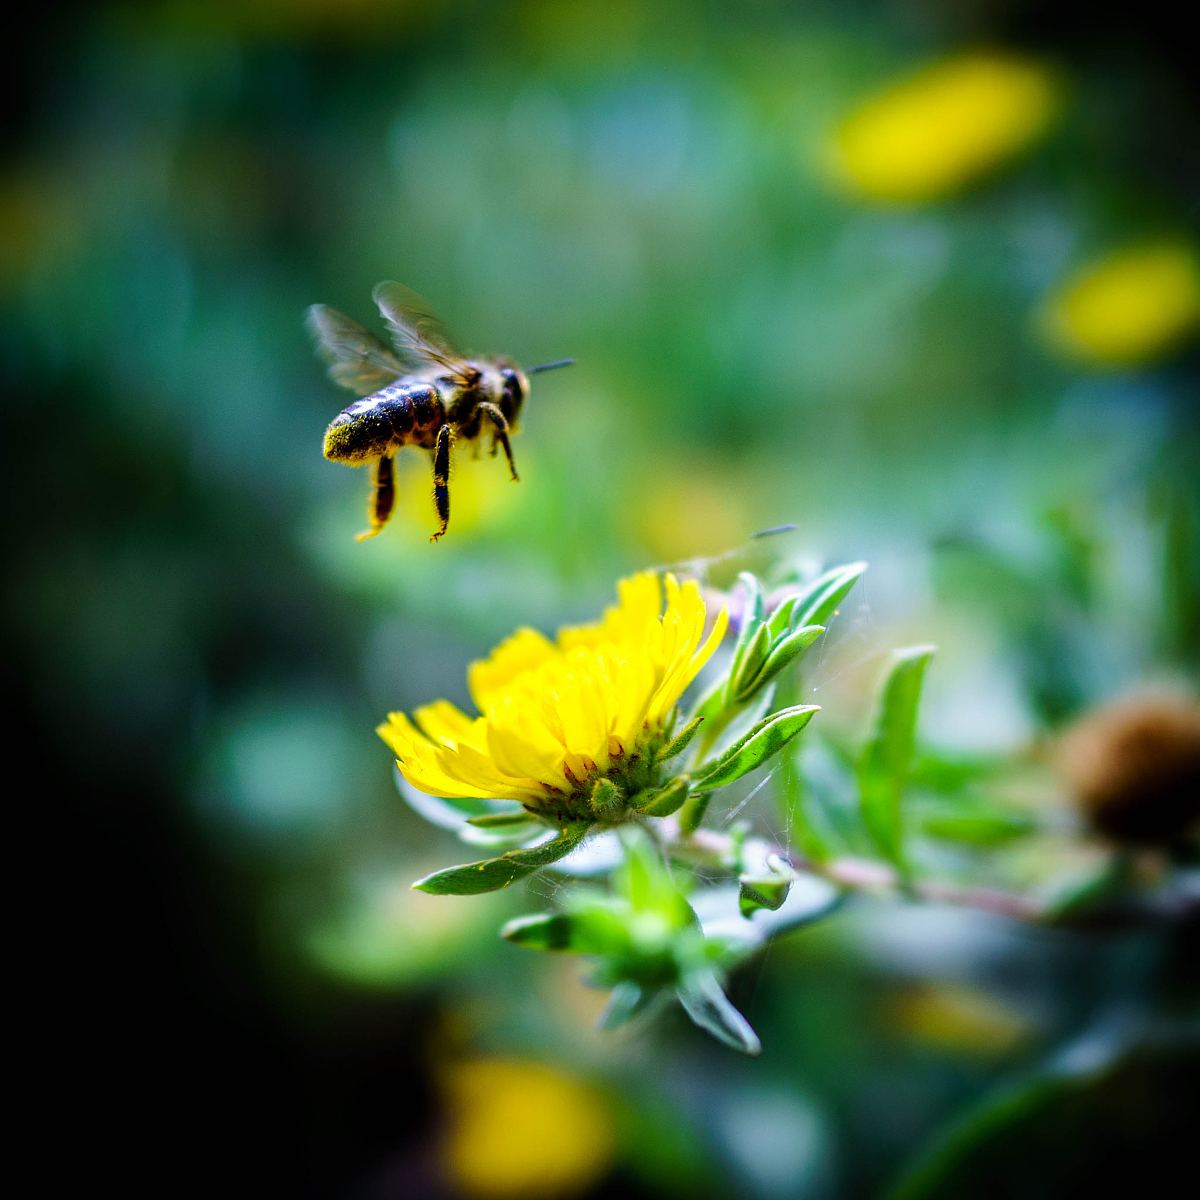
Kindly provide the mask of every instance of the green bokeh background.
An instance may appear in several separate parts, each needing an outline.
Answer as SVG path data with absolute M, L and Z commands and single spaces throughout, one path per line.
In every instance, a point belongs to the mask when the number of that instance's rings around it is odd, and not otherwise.
M 1196 349 L 1134 371 L 1098 372 L 1061 360 L 1038 334 L 1038 305 L 1076 265 L 1142 237 L 1187 236 L 1196 211 L 1195 99 L 1167 8 L 935 3 L 298 3 L 69 5 L 30 38 L 12 78 L 14 119 L 0 187 L 0 341 L 9 398 L 8 652 L 37 809 L 46 817 L 32 907 L 51 913 L 53 1043 L 70 1096 L 57 1136 L 171 1195 L 235 1176 L 248 1195 L 439 1196 L 437 1064 L 454 1051 L 534 1053 L 611 1083 L 625 1130 L 615 1169 L 591 1194 L 873 1195 L 957 1115 L 1076 1037 L 1172 956 L 1144 938 L 1093 945 L 953 915 L 865 909 L 798 936 L 739 982 L 738 999 L 764 1035 L 765 1060 L 741 1064 L 674 1018 L 615 1051 L 584 1032 L 593 1014 L 568 976 L 494 939 L 495 927 L 531 899 L 412 901 L 405 883 L 458 851 L 400 804 L 374 726 L 386 710 L 464 694 L 464 666 L 520 623 L 548 628 L 596 612 L 621 572 L 735 550 L 769 525 L 796 523 L 777 551 L 810 562 L 870 559 L 866 591 L 842 616 L 840 651 L 812 682 L 853 727 L 881 652 L 909 640 L 940 642 L 925 732 L 956 749 L 1015 750 L 1130 685 L 1194 673 L 1197 651 Z M 315 300 L 371 321 L 370 286 L 393 276 L 424 293 L 467 348 L 533 362 L 574 355 L 573 370 L 538 378 L 516 451 L 520 486 L 490 459 L 462 463 L 450 536 L 434 546 L 427 462 L 414 453 L 400 471 L 399 514 L 384 536 L 359 546 L 367 480 L 321 459 L 320 431 L 346 399 L 324 378 L 301 322 Z M 878 206 L 838 193 L 818 167 L 827 131 L 856 99 L 941 53 L 994 44 L 1042 59 L 1069 83 L 1062 117 L 1034 151 L 959 197 L 921 206 Z M 992 1038 L 927 1037 L 904 1023 L 905 997 L 965 985 L 1004 1009 Z M 120 1114 L 141 1132 L 135 1153 L 98 1116 L 114 1076 L 138 1096 Z M 1055 1178 L 1052 1140 L 1030 1136 L 1024 1179 Z

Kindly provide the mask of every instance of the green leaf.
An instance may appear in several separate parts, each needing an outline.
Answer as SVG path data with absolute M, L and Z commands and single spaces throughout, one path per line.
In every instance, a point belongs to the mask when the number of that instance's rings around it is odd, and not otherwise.
M 697 830 L 702 823 L 711 799 L 711 793 L 707 792 L 690 795 L 682 809 L 680 817 L 680 830 L 685 836 L 689 836 Z
M 765 624 L 760 624 L 749 642 L 736 670 L 730 673 L 730 694 L 735 702 L 741 702 L 750 697 L 755 689 L 754 684 L 766 660 L 770 644 L 769 630 Z
M 704 716 L 696 716 L 658 753 L 658 761 L 666 761 L 677 756 L 687 749 L 704 721 Z
M 694 779 L 698 790 L 707 792 L 731 783 L 755 769 L 785 747 L 807 724 L 820 708 L 815 705 L 799 705 L 772 713 L 753 727 L 750 732 L 715 762 L 704 767 Z
M 699 1027 L 734 1050 L 751 1055 L 758 1055 L 761 1051 L 761 1044 L 752 1027 L 728 999 L 716 978 L 711 972 L 700 972 L 689 976 L 676 991 L 681 1004 L 692 1021 Z
M 466 818 L 469 824 L 480 828 L 493 829 L 525 824 L 536 824 L 528 812 L 522 809 L 515 812 L 497 813 L 490 813 Z
M 783 635 L 792 627 L 792 617 L 796 604 L 800 597 L 794 595 L 786 598 L 778 605 L 768 620 L 768 627 L 772 641 L 774 641 Z
M 568 854 L 580 844 L 591 828 L 591 824 L 579 823 L 564 827 L 556 838 L 531 848 L 510 851 L 498 857 L 444 869 L 427 875 L 412 885 L 414 889 L 437 895 L 458 895 L 479 894 L 501 889 Z
M 793 880 L 788 876 L 774 875 L 762 877 L 744 875 L 739 878 L 739 910 L 742 916 L 748 918 L 756 911 L 763 909 L 774 912 L 781 908 L 787 898 Z
M 679 810 L 688 797 L 691 782 L 687 776 L 680 776 L 660 788 L 647 790 L 635 796 L 631 802 L 636 811 L 651 817 L 665 817 Z
M 867 568 L 867 562 L 857 562 L 830 569 L 810 584 L 792 603 L 789 618 L 797 627 L 817 624 L 826 625 L 838 606 Z
M 902 800 L 912 762 L 918 709 L 924 673 L 935 648 L 931 646 L 918 646 L 894 651 L 881 689 L 871 730 L 860 753 L 856 769 L 860 804 L 864 822 L 881 853 L 904 872 Z
M 567 913 L 544 913 L 515 918 L 506 923 L 500 931 L 501 937 L 518 945 L 533 949 L 549 951 L 580 951 L 577 922 Z
M 789 894 L 777 910 L 759 908 L 747 915 L 741 911 L 740 890 L 733 884 L 721 884 L 698 891 L 692 899 L 707 945 L 720 948 L 723 964 L 728 965 L 743 961 L 772 940 L 831 915 L 843 903 L 846 894 L 830 882 L 804 872 L 795 875 Z
M 622 981 L 614 986 L 608 1002 L 597 1023 L 597 1028 L 603 1031 L 610 1031 L 627 1023 L 643 1013 L 651 1006 L 660 993 L 657 988 L 641 985 L 632 981 Z
M 748 698 L 755 691 L 778 674 L 794 660 L 825 631 L 825 627 L 820 625 L 811 625 L 798 630 L 784 638 L 770 650 L 758 673 L 738 697 L 743 699 Z
M 922 813 L 917 821 L 923 834 L 934 838 L 982 847 L 1000 845 L 1028 835 L 1037 828 L 1036 822 L 1027 814 L 998 807 L 969 804 L 941 807 Z

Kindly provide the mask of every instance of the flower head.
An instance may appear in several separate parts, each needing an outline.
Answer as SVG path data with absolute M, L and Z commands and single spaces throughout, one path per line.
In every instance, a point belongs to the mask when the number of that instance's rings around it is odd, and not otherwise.
M 468 670 L 468 685 L 480 715 L 472 718 L 444 699 L 415 710 L 412 721 L 404 713 L 392 713 L 377 732 L 395 753 L 402 776 L 418 790 L 441 797 L 515 800 L 548 819 L 594 820 L 593 793 L 602 780 L 610 803 L 614 786 L 622 795 L 656 785 L 655 754 L 665 741 L 676 702 L 719 644 L 727 621 L 723 610 L 705 640 L 706 606 L 696 583 L 645 572 L 620 582 L 617 603 L 596 623 L 562 629 L 554 642 L 532 629 L 522 628 Z
M 977 52 L 964 54 L 930 66 L 869 98 L 840 123 L 832 138 L 830 165 L 837 179 L 851 191 L 872 199 L 897 202 L 932 201 L 957 191 L 1021 152 L 1047 128 L 1057 106 L 1057 89 L 1051 74 L 1037 62 L 1005 54 Z
M 1119 368 L 1153 362 L 1173 350 L 1180 342 L 1200 329 L 1200 256 L 1194 246 L 1182 241 L 1161 241 L 1128 248 L 1084 267 L 1051 295 L 1042 312 L 1044 327 L 1054 344 L 1070 357 L 1090 365 Z

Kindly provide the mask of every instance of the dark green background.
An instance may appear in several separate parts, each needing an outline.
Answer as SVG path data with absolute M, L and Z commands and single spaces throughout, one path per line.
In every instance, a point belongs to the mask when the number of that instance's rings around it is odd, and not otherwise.
M 1057 359 L 1035 335 L 1035 308 L 1072 266 L 1135 238 L 1188 231 L 1196 212 L 1194 61 L 1173 5 L 780 3 L 735 5 L 66 5 L 27 31 L 8 77 L 0 342 L 7 392 L 6 662 L 18 696 L 16 809 L 41 818 L 13 847 L 35 866 L 12 922 L 37 928 L 29 974 L 47 1022 L 32 1108 L 70 1170 L 133 1195 L 435 1196 L 433 1033 L 463 997 L 490 997 L 499 1016 L 473 1043 L 573 1059 L 570 1020 L 548 1034 L 523 982 L 541 967 L 491 939 L 497 909 L 426 961 L 395 960 L 374 976 L 320 951 L 364 880 L 410 876 L 455 848 L 400 807 L 373 727 L 386 710 L 463 693 L 463 666 L 520 622 L 547 627 L 594 612 L 622 571 L 742 544 L 758 528 L 795 521 L 788 553 L 873 561 L 867 596 L 847 619 L 850 664 L 908 639 L 944 642 L 929 727 L 961 745 L 1012 748 L 1125 686 L 1194 669 L 1196 646 L 1196 351 L 1135 372 L 1093 373 Z M 737 1063 L 677 1021 L 650 1036 L 626 1101 L 675 1114 L 676 1141 L 651 1153 L 631 1134 L 611 1194 L 870 1195 L 965 1106 L 1090 1027 L 1134 959 L 1178 961 L 1170 947 L 1056 941 L 971 925 L 935 925 L 933 964 L 874 955 L 870 913 L 782 948 L 734 992 L 769 1044 L 762 1063 Z M 390 276 L 423 291 L 467 347 L 535 361 L 573 354 L 577 367 L 539 379 L 515 450 L 524 481 L 514 490 L 496 462 L 477 463 L 446 542 L 430 547 L 427 466 L 415 456 L 400 473 L 400 516 L 385 537 L 357 546 L 367 480 L 321 460 L 321 430 L 345 399 L 324 377 L 301 326 L 305 305 L 321 300 L 367 320 L 371 285 Z M 856 98 L 937 55 L 982 43 L 1040 56 L 1071 82 L 1064 116 L 1034 152 L 961 197 L 924 207 L 878 208 L 834 193 L 812 164 L 822 136 Z M 890 998 L 908 980 L 962 976 L 1007 996 L 1032 1031 L 1019 1050 L 964 1054 L 918 1044 L 888 1023 Z M 737 1138 L 779 1112 L 815 1140 L 804 1180 Z M 1029 1138 L 1022 1194 L 1068 1195 L 1027 1185 L 1053 1173 L 1056 1142 Z M 1082 1132 L 1129 1162 L 1104 1104 Z M 1175 1067 L 1150 1143 L 1187 1099 Z

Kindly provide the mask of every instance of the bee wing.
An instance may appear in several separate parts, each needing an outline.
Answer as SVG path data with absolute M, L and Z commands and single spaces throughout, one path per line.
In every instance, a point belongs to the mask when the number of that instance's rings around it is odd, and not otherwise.
M 421 366 L 438 365 L 457 375 L 469 374 L 469 368 L 461 355 L 452 348 L 437 320 L 429 311 L 425 301 L 419 295 L 403 285 L 393 281 L 383 281 L 373 289 L 373 297 L 388 326 L 398 353 L 403 358 Z
M 367 395 L 385 386 L 404 373 L 404 364 L 381 340 L 346 315 L 326 305 L 314 304 L 308 309 L 306 323 L 322 358 L 329 364 L 329 374 L 335 382 L 362 395 Z

